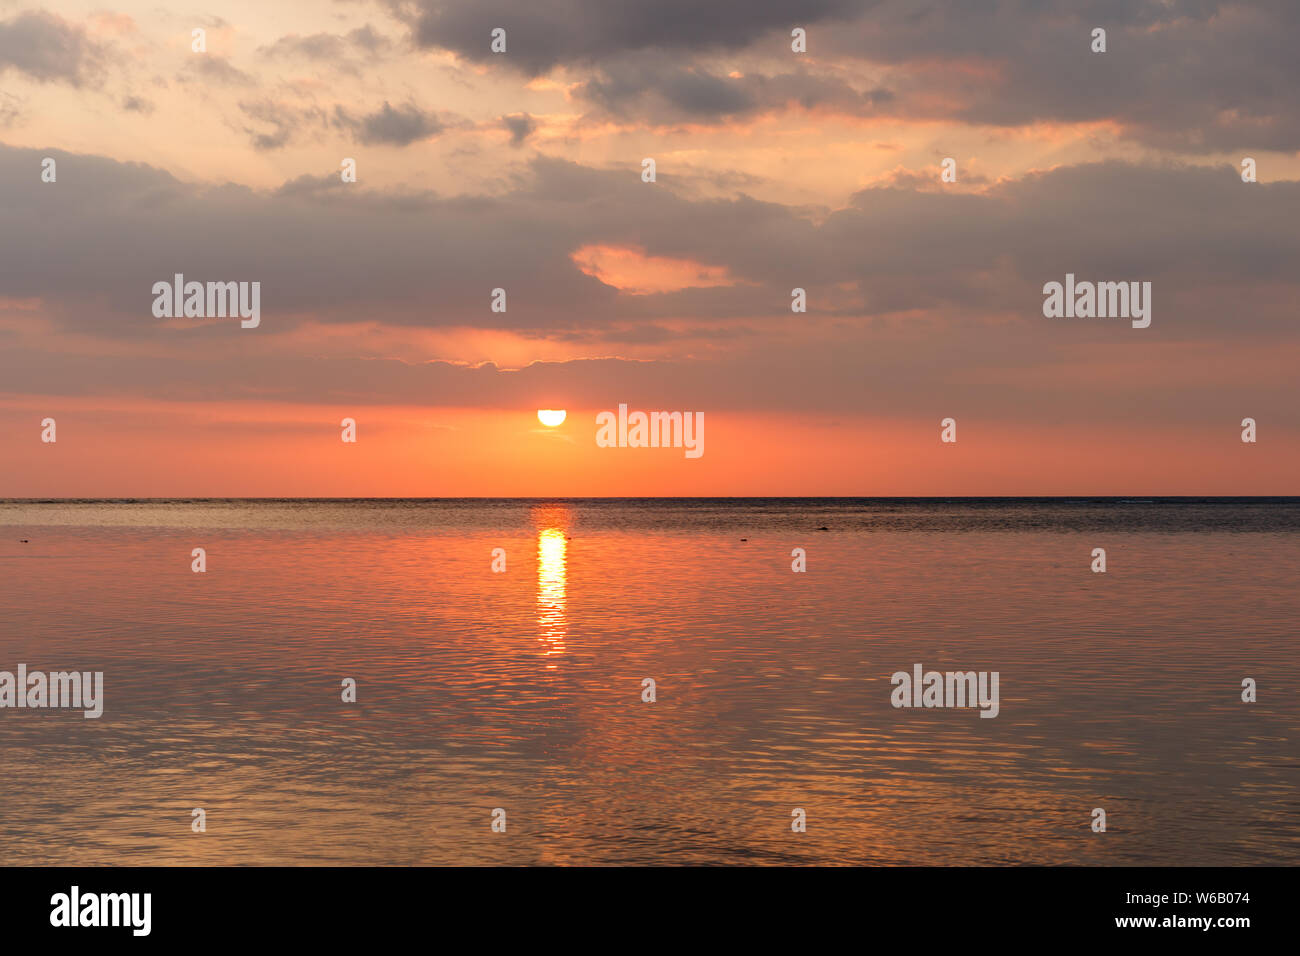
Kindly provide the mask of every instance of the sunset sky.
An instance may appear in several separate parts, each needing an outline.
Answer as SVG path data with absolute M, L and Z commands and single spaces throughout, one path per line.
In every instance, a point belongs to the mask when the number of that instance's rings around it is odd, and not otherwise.
M 1300 494 L 1300 55 L 1300 5 L 1290 0 L 952 3 L 734 0 L 344 0 L 178 3 L 0 1 L 0 496 L 204 496 Z M 597 448 L 595 415 L 619 407 L 704 412 L 705 455 L 689 460 L 680 449 Z M 1082 280 L 1152 282 L 1152 321 L 1044 318 L 1042 286 L 1070 273 Z M 260 281 L 262 320 L 154 318 L 152 286 L 179 273 L 198 281 Z M 563 426 L 542 428 L 537 408 L 568 409 Z M 958 443 L 939 443 L 944 417 L 958 420 Z M 342 418 L 357 420 L 357 444 L 340 442 Z M 792 288 L 807 289 L 808 312 L 791 313 Z M 507 53 L 490 52 L 492 28 L 507 30 Z M 43 418 L 56 418 L 58 443 L 41 443 Z M 1258 443 L 1240 441 L 1244 417 L 1258 421 Z M 791 52 L 792 28 L 807 30 L 807 53 Z M 1257 161 L 1258 183 L 1242 182 L 1243 157 Z M 1107 52 L 1091 52 L 1093 28 L 1107 30 Z M 343 159 L 356 159 L 357 183 L 340 180 Z M 955 159 L 957 182 L 940 181 L 944 157 Z M 496 287 L 507 290 L 507 312 L 489 309 Z M 57 161 L 57 182 L 41 182 L 44 158 Z M 206 53 L 191 51 L 193 29 L 206 30 Z M 641 181 L 645 157 L 656 161 L 657 182 Z

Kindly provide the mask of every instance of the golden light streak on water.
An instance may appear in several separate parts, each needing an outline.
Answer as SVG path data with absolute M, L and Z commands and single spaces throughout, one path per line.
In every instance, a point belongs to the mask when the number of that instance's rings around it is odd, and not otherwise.
M 549 528 L 538 531 L 538 547 L 537 620 L 540 640 L 546 645 L 545 657 L 561 655 L 565 652 L 565 640 L 567 632 L 566 605 L 566 540 L 564 532 L 557 528 Z M 548 666 L 553 670 L 556 665 L 552 664 Z

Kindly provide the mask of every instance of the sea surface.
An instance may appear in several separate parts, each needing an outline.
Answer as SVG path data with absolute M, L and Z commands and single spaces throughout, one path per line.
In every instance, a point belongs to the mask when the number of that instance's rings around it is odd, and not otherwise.
M 94 720 L 70 710 L 0 708 L 0 855 L 11 864 L 960 864 L 1300 865 L 1300 499 L 941 499 L 260 500 L 0 501 L 0 671 L 103 671 L 104 716 Z M 975 708 L 893 708 L 891 674 L 923 668 L 1000 673 L 1000 714 L 988 720 Z M 206 549 L 206 572 L 191 571 L 193 548 Z M 1092 572 L 1094 548 L 1106 549 L 1106 573 Z M 1243 679 L 1257 682 L 1257 702 L 1242 702 Z M 806 550 L 806 573 L 792 572 L 793 549 Z M 1107 832 L 1092 832 L 1093 809 L 1105 809 Z M 192 832 L 193 809 L 206 811 L 206 833 Z M 342 701 L 343 680 L 356 680 L 356 703 Z M 792 832 L 795 809 L 806 812 L 807 832 Z M 655 702 L 643 701 L 643 679 L 655 680 Z M 492 830 L 495 809 L 505 810 L 506 832 Z

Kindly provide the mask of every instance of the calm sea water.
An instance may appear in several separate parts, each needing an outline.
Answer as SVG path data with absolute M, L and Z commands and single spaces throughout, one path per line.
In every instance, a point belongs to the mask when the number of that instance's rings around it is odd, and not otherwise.
M 1300 863 L 1300 641 L 1300 500 L 799 500 L 0 502 L 0 670 L 103 670 L 106 712 L 96 721 L 68 711 L 0 709 L 0 852 L 10 864 L 518 863 L 1207 864 Z M 1001 715 L 982 720 L 977 709 L 892 709 L 890 675 L 918 663 L 927 669 L 1000 671 Z M 1090 832 L 1092 808 L 1107 810 L 1108 833 Z M 1107 549 L 1107 574 L 1089 571 L 1094 547 Z M 1242 678 L 1258 681 L 1258 703 L 1240 701 Z M 807 573 L 791 573 L 792 548 L 807 549 Z M 194 547 L 207 549 L 207 573 L 189 570 Z M 791 809 L 807 811 L 807 833 L 791 833 Z M 207 810 L 207 833 L 190 832 L 194 807 Z M 340 682 L 357 680 L 357 703 L 341 702 Z M 641 701 L 642 678 L 657 680 L 657 702 Z M 492 549 L 506 549 L 506 572 L 491 571 Z M 507 811 L 506 833 L 489 828 L 496 807 Z

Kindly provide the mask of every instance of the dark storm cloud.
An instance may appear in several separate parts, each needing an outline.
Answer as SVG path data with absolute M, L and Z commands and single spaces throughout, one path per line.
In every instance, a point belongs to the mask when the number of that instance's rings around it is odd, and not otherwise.
M 49 13 L 38 11 L 27 11 L 5 20 L 0 20 L 0 74 L 10 68 L 43 82 L 60 81 L 80 87 L 101 72 L 105 53 L 102 47 L 89 38 L 84 29 Z

